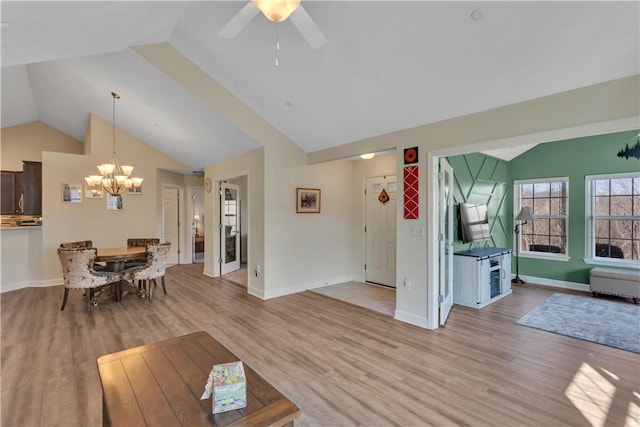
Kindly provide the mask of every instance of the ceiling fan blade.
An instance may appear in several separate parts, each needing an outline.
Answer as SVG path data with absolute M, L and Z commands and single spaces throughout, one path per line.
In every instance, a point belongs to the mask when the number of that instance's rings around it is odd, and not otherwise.
M 325 36 L 301 4 L 298 7 L 289 17 L 313 49 L 317 49 L 323 46 L 327 43 L 327 39 Z
M 259 13 L 259 9 L 250 1 L 219 31 L 218 36 L 229 39 L 233 38 L 248 25 L 249 22 Z

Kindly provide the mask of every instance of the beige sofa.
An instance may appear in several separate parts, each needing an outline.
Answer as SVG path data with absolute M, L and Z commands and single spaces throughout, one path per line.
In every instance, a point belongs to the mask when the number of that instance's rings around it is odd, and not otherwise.
M 640 272 L 631 270 L 627 270 L 607 268 L 602 268 L 598 267 L 590 270 L 590 289 L 595 298 L 600 294 L 615 295 L 633 299 L 634 303 L 638 304 L 640 297 Z

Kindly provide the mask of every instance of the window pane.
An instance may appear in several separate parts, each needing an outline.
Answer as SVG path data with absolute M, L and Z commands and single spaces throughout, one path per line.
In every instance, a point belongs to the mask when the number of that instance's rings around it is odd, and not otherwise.
M 564 236 L 566 233 L 565 226 L 564 228 L 565 221 L 561 219 L 551 219 L 550 221 L 549 219 L 550 228 L 549 232 L 551 235 L 560 236 Z
M 566 252 L 566 248 L 565 239 L 561 237 L 551 237 L 550 241 L 551 245 L 551 248 L 550 252 L 556 253 L 560 253 L 564 254 Z
M 550 183 L 535 183 L 534 186 L 534 197 L 537 198 L 546 198 L 550 196 Z
M 609 215 L 610 213 L 610 197 L 606 196 L 599 196 L 595 198 L 596 206 L 596 210 L 595 214 L 598 215 Z
M 612 251 L 612 258 L 621 258 L 629 260 L 631 259 L 632 251 L 632 246 L 630 240 L 619 240 L 611 239 Z M 618 248 L 620 249 L 614 252 L 614 248 Z
M 596 180 L 595 183 L 595 189 L 596 187 L 595 195 L 598 196 L 603 195 L 607 195 L 607 197 L 610 193 L 609 189 L 610 185 L 610 183 L 608 179 L 604 179 L 606 180 Z
M 564 198 L 551 198 L 550 201 L 550 214 L 553 215 L 565 215 L 566 213 L 566 199 Z
M 640 197 L 639 195 L 635 195 L 633 198 L 633 215 L 638 216 L 640 216 Z
M 610 220 L 610 234 L 611 238 L 617 238 L 630 239 L 632 235 L 632 229 L 633 221 L 629 220 Z
M 595 233 L 596 238 L 604 238 L 608 239 L 610 235 L 609 230 L 610 229 L 609 224 L 610 220 L 596 220 Z
M 521 194 L 522 198 L 532 198 L 533 196 L 533 184 L 522 184 L 521 187 Z
M 625 196 L 611 196 L 611 214 L 616 215 L 623 215 L 627 216 L 632 214 L 632 198 L 629 195 Z
M 633 229 L 632 252 L 632 260 L 636 261 L 640 260 L 640 220 L 633 220 Z
M 611 194 L 614 195 L 627 195 L 627 196 L 632 194 L 632 178 L 624 178 L 620 179 L 611 179 Z
M 533 223 L 532 232 L 538 235 L 543 235 L 541 234 L 548 235 L 549 233 L 549 220 L 547 219 L 536 219 Z
M 533 214 L 537 216 L 550 215 L 550 200 L 547 198 L 543 199 L 535 199 Z

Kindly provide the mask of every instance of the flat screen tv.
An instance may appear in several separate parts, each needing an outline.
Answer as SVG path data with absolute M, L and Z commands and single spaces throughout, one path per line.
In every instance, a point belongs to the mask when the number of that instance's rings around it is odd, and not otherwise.
M 482 204 L 460 203 L 459 206 L 460 219 L 459 223 L 460 229 L 460 237 L 463 243 L 469 243 L 489 240 L 490 238 L 489 224 L 486 205 Z

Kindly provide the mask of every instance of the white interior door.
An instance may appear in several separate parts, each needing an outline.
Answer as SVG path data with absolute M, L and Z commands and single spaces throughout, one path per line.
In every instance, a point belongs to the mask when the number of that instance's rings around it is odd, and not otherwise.
M 221 213 L 220 218 L 220 235 L 221 275 L 240 269 L 240 202 L 238 198 L 240 186 L 224 182 L 221 183 L 220 202 Z
M 371 177 L 366 179 L 366 208 L 365 249 L 366 253 L 365 276 L 366 281 L 396 288 L 396 230 L 397 184 L 396 174 L 387 176 Z M 384 198 L 383 190 L 387 194 Z
M 445 158 L 440 158 L 439 190 L 439 255 L 440 305 L 439 309 L 440 325 L 444 325 L 451 310 L 453 303 L 453 170 Z
M 180 207 L 179 192 L 179 188 L 167 187 L 163 187 L 163 242 L 171 242 L 171 245 L 167 260 L 167 264 L 178 264 L 179 262 L 180 247 L 179 243 L 180 229 L 180 220 L 179 211 Z

